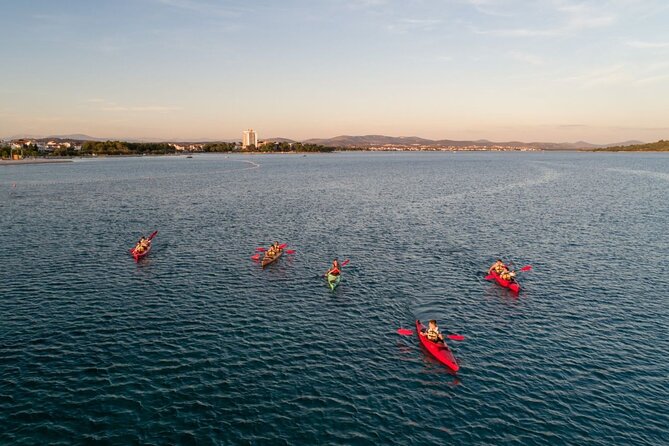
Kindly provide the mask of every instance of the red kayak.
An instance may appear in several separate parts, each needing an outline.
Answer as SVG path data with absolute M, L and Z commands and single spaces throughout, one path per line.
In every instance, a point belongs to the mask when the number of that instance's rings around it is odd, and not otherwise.
M 516 282 L 503 279 L 493 270 L 490 274 L 485 277 L 486 280 L 495 280 L 501 286 L 510 289 L 512 292 L 517 293 L 520 291 L 520 285 Z
M 129 250 L 131 254 L 135 260 L 135 262 L 139 262 L 139 260 L 145 257 L 151 250 L 152 245 L 151 242 L 153 238 L 158 232 L 159 231 L 154 231 L 148 238 L 148 245 L 146 249 L 140 252 L 136 251 L 136 247 Z
M 427 339 L 423 332 L 426 329 L 419 320 L 416 320 L 416 330 L 421 343 L 438 361 L 446 366 L 454 372 L 458 372 L 459 367 L 453 354 L 446 344 L 441 342 L 433 342 Z

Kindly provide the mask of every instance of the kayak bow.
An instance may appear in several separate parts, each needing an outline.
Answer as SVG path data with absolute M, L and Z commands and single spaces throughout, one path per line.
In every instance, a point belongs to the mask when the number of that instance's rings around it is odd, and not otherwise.
M 339 284 L 341 280 L 341 274 L 337 275 L 335 275 L 328 273 L 327 276 L 327 281 L 330 288 L 333 292 L 336 289 Z

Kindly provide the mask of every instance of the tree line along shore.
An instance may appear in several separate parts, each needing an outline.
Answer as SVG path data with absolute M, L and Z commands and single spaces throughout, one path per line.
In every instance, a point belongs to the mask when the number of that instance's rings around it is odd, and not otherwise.
M 13 155 L 22 158 L 55 158 L 85 156 L 131 156 L 154 155 L 168 155 L 186 153 L 317 153 L 326 153 L 336 151 L 375 150 L 373 148 L 357 147 L 334 147 L 308 143 L 292 142 L 265 142 L 255 146 L 242 147 L 239 143 L 227 142 L 200 143 L 184 145 L 164 142 L 160 143 L 113 141 L 85 141 L 77 143 L 69 143 L 59 144 L 54 148 L 47 150 L 35 144 L 24 144 L 17 147 L 16 143 L 8 144 L 0 144 L 0 159 L 11 159 Z M 669 151 L 669 140 L 661 140 L 653 143 L 622 146 L 615 146 L 581 150 L 599 152 L 662 152 Z
M 591 151 L 601 152 L 599 151 L 616 152 L 637 152 L 646 151 L 650 152 L 655 151 L 660 152 L 669 151 L 669 140 L 660 140 L 653 143 L 641 144 L 626 146 L 615 146 L 604 148 L 600 148 L 594 149 Z
M 322 153 L 331 152 L 341 149 L 314 144 L 278 142 L 274 143 L 266 143 L 257 147 L 253 146 L 243 147 L 237 143 L 229 143 L 225 142 L 191 145 L 196 147 L 185 149 L 174 143 L 150 143 L 115 141 L 85 141 L 80 146 L 75 144 L 63 145 L 48 151 L 42 150 L 36 145 L 28 144 L 17 147 L 6 145 L 0 146 L 0 158 L 8 159 L 14 154 L 19 154 L 23 157 L 63 157 L 108 155 L 112 156 L 165 155 L 197 152 L 204 153 L 251 153 L 255 152 L 268 153 L 287 153 L 291 152 L 302 153 L 318 152 Z

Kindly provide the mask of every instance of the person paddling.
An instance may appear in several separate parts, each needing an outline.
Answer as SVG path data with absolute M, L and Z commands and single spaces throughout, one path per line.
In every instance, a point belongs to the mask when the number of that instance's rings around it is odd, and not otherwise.
M 419 335 L 427 337 L 428 340 L 435 343 L 444 342 L 444 338 L 440 331 L 436 320 L 430 320 L 428 323 L 428 328 L 423 332 L 419 333 Z
M 135 252 L 140 252 L 140 253 L 144 251 L 148 245 L 148 240 L 146 237 L 142 236 L 138 242 L 135 248 Z
M 499 275 L 501 275 L 504 271 L 508 271 L 508 267 L 505 265 L 501 259 L 497 259 L 495 263 L 489 268 L 489 274 L 492 274 L 493 271 Z
M 337 258 L 336 257 L 333 261 L 331 268 L 327 271 L 326 275 L 328 275 L 339 276 L 341 272 L 340 270 L 340 266 Z
M 279 244 L 276 240 L 269 248 L 266 252 L 266 257 L 272 257 L 278 253 L 281 249 Z
M 514 282 L 516 274 L 515 271 L 511 271 L 507 269 L 500 274 L 500 278 L 504 280 L 506 280 L 510 282 Z

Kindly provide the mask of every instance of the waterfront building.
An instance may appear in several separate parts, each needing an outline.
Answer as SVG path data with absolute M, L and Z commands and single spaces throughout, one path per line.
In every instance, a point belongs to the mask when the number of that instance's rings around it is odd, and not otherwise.
M 250 146 L 258 147 L 257 133 L 252 129 L 251 129 L 243 131 L 243 135 L 242 144 L 242 148 L 246 148 Z

